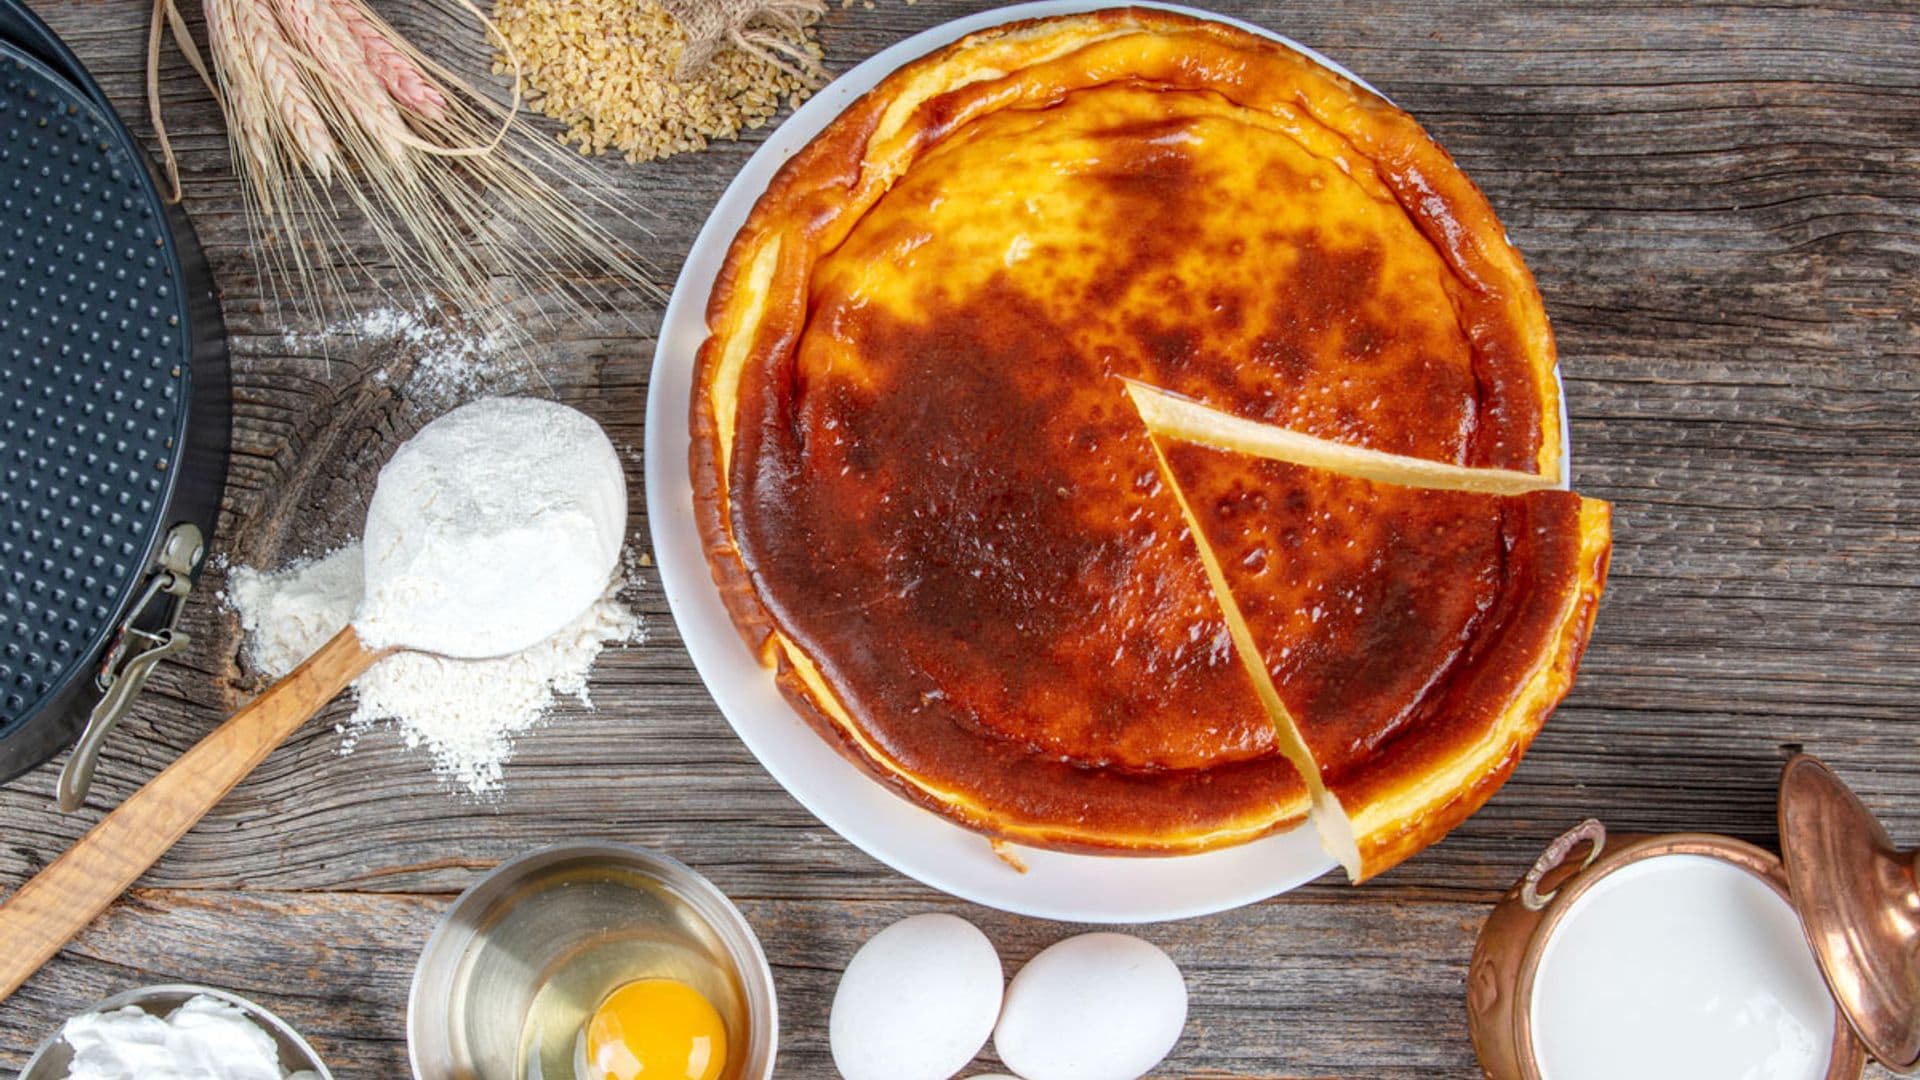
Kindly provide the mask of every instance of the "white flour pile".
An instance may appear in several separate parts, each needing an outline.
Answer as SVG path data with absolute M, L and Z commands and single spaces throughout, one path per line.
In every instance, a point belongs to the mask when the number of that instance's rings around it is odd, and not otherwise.
M 355 683 L 357 708 L 348 726 L 350 736 L 383 719 L 397 720 L 408 746 L 428 746 L 441 773 L 478 793 L 498 785 L 513 735 L 539 721 L 560 693 L 586 700 L 587 673 L 606 643 L 636 639 L 639 621 L 620 599 L 619 558 L 627 515 L 623 471 L 613 447 L 597 424 L 570 408 L 534 399 L 487 398 L 447 413 L 404 444 L 383 469 L 368 513 L 366 541 L 270 575 L 242 567 L 231 574 L 228 595 L 248 636 L 248 659 L 266 675 L 279 678 L 351 621 L 369 647 L 403 646 L 446 655 L 400 653 L 382 661 Z
M 568 624 L 599 597 L 618 566 L 628 512 L 624 474 L 617 452 L 596 421 L 564 405 L 532 398 L 485 398 L 438 417 L 400 447 L 383 468 L 367 513 L 365 532 L 365 595 L 353 621 L 362 641 L 374 649 L 394 645 L 462 658 L 494 657 L 517 651 Z

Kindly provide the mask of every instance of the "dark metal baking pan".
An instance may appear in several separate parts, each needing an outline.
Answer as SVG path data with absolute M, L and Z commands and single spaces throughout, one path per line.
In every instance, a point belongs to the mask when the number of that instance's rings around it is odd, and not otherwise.
M 186 646 L 175 624 L 211 541 L 229 454 L 230 394 L 224 327 L 203 254 L 184 214 L 164 202 L 139 146 L 106 105 L 103 93 L 53 33 L 14 0 L 0 0 L 0 201 L 9 204 L 0 228 L 0 783 L 43 763 L 87 733 L 60 786 L 63 804 L 78 803 L 91 772 L 91 756 L 157 662 Z

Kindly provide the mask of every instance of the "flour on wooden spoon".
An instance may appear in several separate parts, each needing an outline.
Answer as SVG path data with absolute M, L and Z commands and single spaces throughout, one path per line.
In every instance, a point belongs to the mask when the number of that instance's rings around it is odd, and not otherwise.
M 565 405 L 528 398 L 485 398 L 434 420 L 400 447 L 382 470 L 368 512 L 365 532 L 366 592 L 352 623 L 369 648 L 396 646 L 461 658 L 495 657 L 520 650 L 554 633 L 589 607 L 605 588 L 619 560 L 626 520 L 626 488 L 617 453 L 597 423 Z
M 367 517 L 366 541 L 270 575 L 242 567 L 231 574 L 228 597 L 241 616 L 250 663 L 272 678 L 293 667 L 350 621 L 370 647 L 399 644 L 443 655 L 398 654 L 381 661 L 355 683 L 356 709 L 347 727 L 354 734 L 383 719 L 397 720 L 407 744 L 428 746 L 441 773 L 476 792 L 497 786 L 514 735 L 540 720 L 559 693 L 585 698 L 587 672 L 606 643 L 636 639 L 640 621 L 618 598 L 624 582 L 618 564 L 626 516 L 626 492 L 619 458 L 598 425 L 573 409 L 534 399 L 497 398 L 480 400 L 437 419 L 401 448 L 383 470 Z

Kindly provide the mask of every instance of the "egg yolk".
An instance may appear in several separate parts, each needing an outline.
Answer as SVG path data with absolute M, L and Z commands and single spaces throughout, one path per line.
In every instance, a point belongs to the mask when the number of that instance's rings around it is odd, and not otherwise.
M 684 983 L 672 979 L 656 978 L 627 983 L 614 990 L 596 1009 L 586 1027 L 587 1080 L 717 1080 L 725 1066 L 727 1055 L 726 1029 L 719 1012 L 701 993 Z

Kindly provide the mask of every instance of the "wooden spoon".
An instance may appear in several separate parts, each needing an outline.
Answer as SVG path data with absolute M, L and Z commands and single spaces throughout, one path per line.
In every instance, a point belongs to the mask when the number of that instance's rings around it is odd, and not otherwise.
M 6 999 L 130 886 L 217 803 L 316 712 L 377 661 L 396 649 L 369 650 L 349 625 L 309 658 L 196 744 L 106 816 L 70 848 L 0 904 L 0 1002 Z

